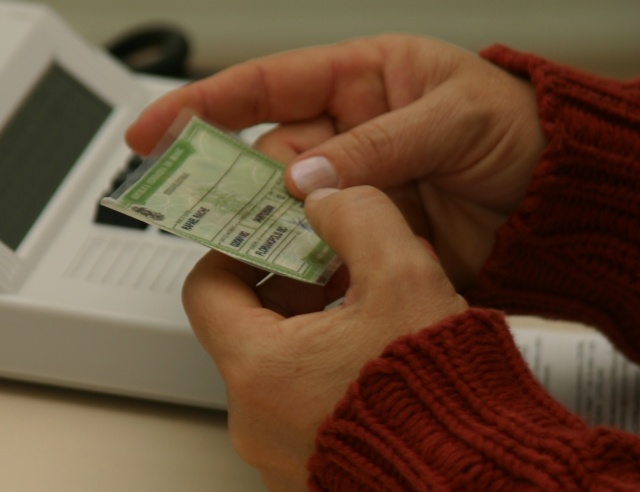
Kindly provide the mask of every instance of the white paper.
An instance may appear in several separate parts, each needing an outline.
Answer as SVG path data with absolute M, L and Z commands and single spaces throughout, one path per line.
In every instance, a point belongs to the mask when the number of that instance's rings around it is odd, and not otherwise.
M 603 425 L 620 429 L 637 434 L 640 433 L 640 367 L 628 360 L 613 348 L 612 344 L 600 333 L 589 331 L 555 330 L 544 328 L 514 326 L 512 330 L 517 344 L 529 366 L 536 377 L 553 397 L 574 413 L 582 417 L 589 425 Z

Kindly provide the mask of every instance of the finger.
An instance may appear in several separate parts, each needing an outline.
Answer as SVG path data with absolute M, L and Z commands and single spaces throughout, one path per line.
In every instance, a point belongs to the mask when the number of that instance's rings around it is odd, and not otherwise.
M 361 40 L 343 43 L 339 45 L 315 47 L 274 55 L 235 66 L 206 79 L 192 83 L 171 92 L 149 106 L 129 128 L 126 135 L 127 143 L 137 152 L 147 156 L 183 108 L 189 108 L 205 119 L 231 130 L 237 130 L 265 122 L 286 122 L 310 119 L 338 108 L 354 121 L 363 121 L 386 110 L 383 82 L 379 76 L 380 56 L 376 41 L 367 43 Z
M 338 291 L 330 285 L 322 286 L 305 283 L 282 276 L 275 275 L 257 289 L 257 294 L 263 306 L 287 318 L 298 315 L 322 311 L 329 304 L 344 294 L 344 290 Z
M 406 106 L 378 116 L 330 139 L 301 155 L 287 170 L 285 177 L 287 188 L 295 197 L 302 198 L 315 189 L 326 187 L 343 188 L 365 184 L 381 188 L 393 187 L 414 179 L 427 177 L 440 173 L 443 177 L 478 159 L 488 148 L 474 145 L 487 130 L 486 114 L 476 109 L 477 105 L 472 104 L 461 95 L 469 93 L 456 90 L 456 83 L 450 83 L 439 86 L 420 99 Z
M 223 347 L 225 338 L 224 333 L 233 331 L 236 342 L 247 333 L 252 333 L 256 329 L 265 331 L 270 323 L 279 321 L 286 317 L 321 311 L 330 303 L 343 296 L 346 288 L 345 272 L 338 272 L 325 287 L 304 283 L 277 275 L 258 287 L 256 286 L 268 273 L 215 251 L 209 251 L 194 267 L 185 280 L 182 295 L 184 308 L 193 329 L 201 342 L 209 352 L 219 354 Z M 249 326 L 244 325 L 245 320 L 249 322 Z
M 326 116 L 321 116 L 312 120 L 278 125 L 273 129 L 261 135 L 254 145 L 256 149 L 270 156 L 276 160 L 285 164 L 290 162 L 303 152 L 318 145 L 335 135 L 335 131 L 332 120 Z
M 269 324 L 282 319 L 278 314 L 263 308 L 262 302 L 254 289 L 257 282 L 264 276 L 264 272 L 215 251 L 211 251 L 202 257 L 185 279 L 182 292 L 183 306 L 194 332 L 207 351 L 213 355 L 223 348 L 229 340 L 223 333 L 245 323 Z M 237 342 L 245 331 L 238 329 Z
M 351 280 L 351 288 L 364 286 L 368 289 L 389 292 L 389 282 L 400 278 L 404 285 L 416 287 L 413 279 L 429 278 L 434 273 L 440 276 L 444 275 L 438 263 L 417 239 L 400 212 L 386 195 L 377 189 L 365 185 L 340 191 L 333 189 L 322 189 L 310 194 L 305 202 L 305 212 L 312 227 L 340 257 L 348 267 Z M 399 290 L 401 286 L 393 284 L 393 289 Z

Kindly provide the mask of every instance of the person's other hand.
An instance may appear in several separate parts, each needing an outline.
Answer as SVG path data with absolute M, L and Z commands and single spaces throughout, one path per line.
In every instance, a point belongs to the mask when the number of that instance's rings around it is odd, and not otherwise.
M 470 52 L 428 38 L 397 35 L 390 35 L 295 51 L 247 62 L 175 91 L 149 107 L 129 129 L 128 142 L 138 153 L 149 153 L 181 108 L 189 107 L 205 118 L 233 131 L 262 122 L 279 122 L 284 124 L 260 141 L 261 149 L 287 162 L 295 158 L 295 164 L 288 167 L 285 179 L 289 191 L 300 199 L 317 187 L 346 187 L 367 184 L 386 190 L 396 202 L 416 233 L 429 238 L 454 284 L 461 290 L 473 283 L 492 246 L 495 231 L 519 205 L 546 141 L 538 124 L 535 96 L 531 86 Z
M 306 476 L 305 464 L 312 452 L 318 427 L 331 413 L 365 362 L 378 356 L 391 341 L 402 335 L 418 331 L 467 308 L 465 301 L 456 293 L 431 250 L 412 233 L 399 211 L 385 194 L 375 188 L 363 186 L 340 191 L 323 189 L 310 194 L 304 207 L 311 225 L 340 256 L 348 269 L 348 290 L 340 292 L 276 276 L 259 287 L 254 287 L 263 272 L 215 252 L 210 252 L 198 263 L 185 282 L 183 300 L 191 324 L 200 341 L 214 359 L 227 387 L 230 436 L 240 456 L 260 471 L 264 482 L 272 490 L 305 490 Z M 344 302 L 336 308 L 322 310 L 329 299 L 344 293 Z

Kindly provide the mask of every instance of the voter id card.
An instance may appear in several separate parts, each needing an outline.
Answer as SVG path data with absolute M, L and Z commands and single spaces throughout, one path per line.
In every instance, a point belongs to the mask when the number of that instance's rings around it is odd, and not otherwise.
M 315 233 L 306 220 L 302 202 L 289 195 L 283 184 L 283 165 L 262 154 L 235 137 L 205 122 L 196 116 L 182 114 L 160 143 L 160 154 L 149 157 L 132 176 L 110 196 L 102 199 L 101 204 L 182 237 L 196 241 L 239 260 L 273 273 L 316 284 L 325 284 L 341 263 L 336 255 Z

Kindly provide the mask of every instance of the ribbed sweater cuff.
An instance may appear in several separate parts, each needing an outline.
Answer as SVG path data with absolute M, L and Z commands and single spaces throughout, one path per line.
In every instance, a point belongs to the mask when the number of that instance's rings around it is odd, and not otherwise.
M 596 431 L 591 436 L 583 423 L 550 398 L 532 376 L 515 345 L 501 314 L 491 310 L 471 309 L 417 335 L 396 340 L 382 357 L 368 364 L 329 420 L 319 430 L 315 455 L 309 460 L 310 490 L 321 491 L 515 490 L 580 490 L 600 472 L 597 459 L 610 466 L 606 443 Z M 631 439 L 635 446 L 636 458 L 640 453 L 637 440 Z
M 631 358 L 640 359 L 640 214 L 640 81 L 624 82 L 607 80 L 549 62 L 533 55 L 518 53 L 502 46 L 495 46 L 482 52 L 482 56 L 516 75 L 529 79 L 537 94 L 540 122 L 550 144 L 536 168 L 527 194 L 519 210 L 498 233 L 494 249 L 481 274 L 479 284 L 466 295 L 472 304 L 498 308 L 511 313 L 523 313 L 577 320 L 601 329 Z

